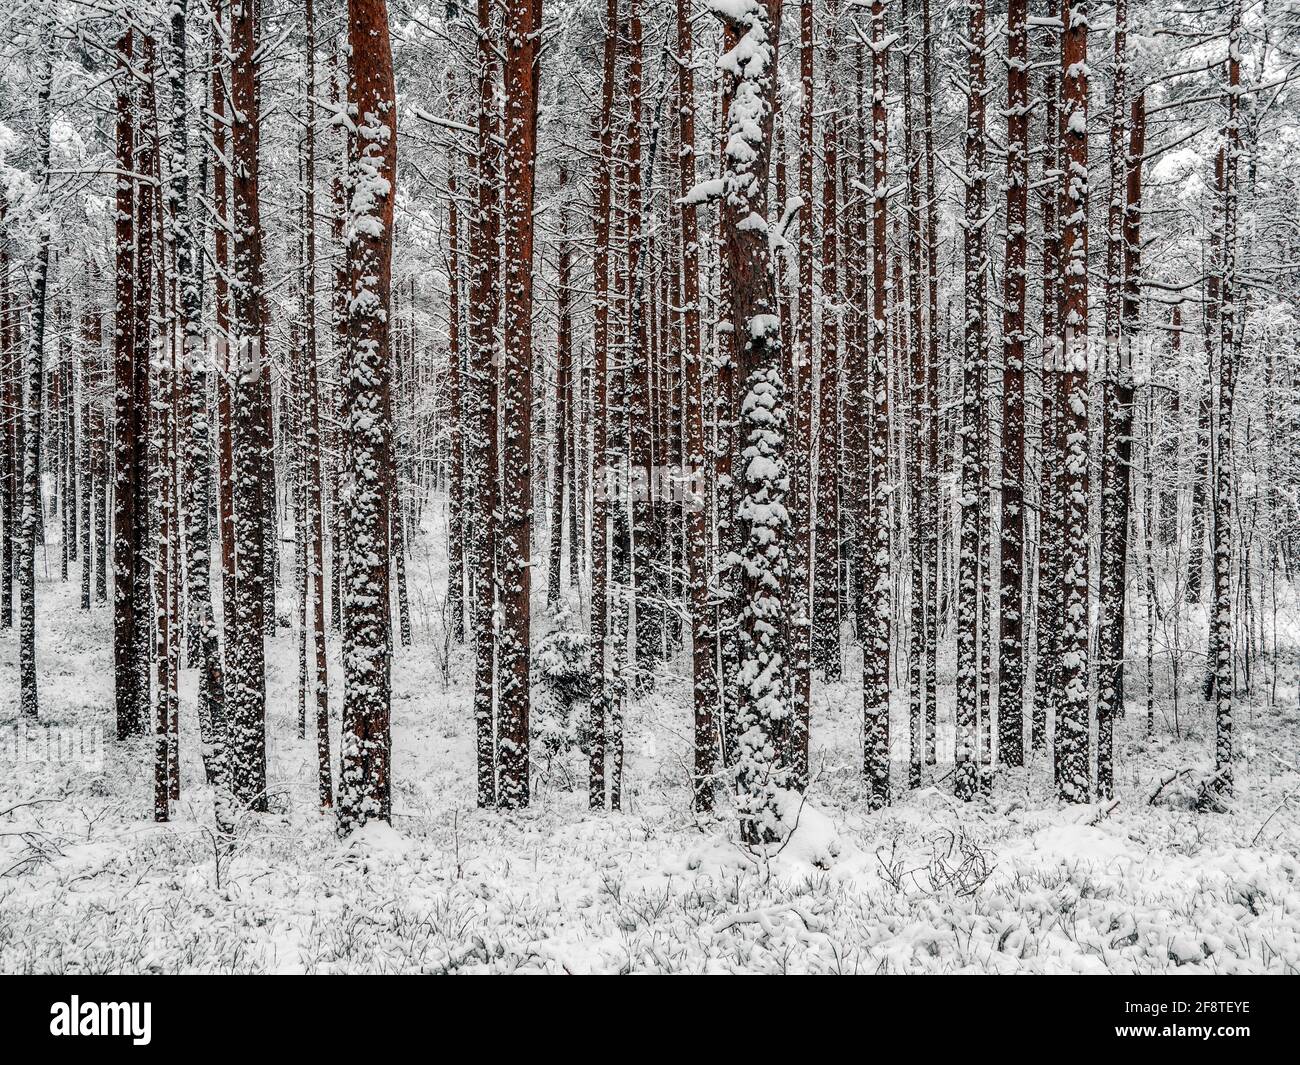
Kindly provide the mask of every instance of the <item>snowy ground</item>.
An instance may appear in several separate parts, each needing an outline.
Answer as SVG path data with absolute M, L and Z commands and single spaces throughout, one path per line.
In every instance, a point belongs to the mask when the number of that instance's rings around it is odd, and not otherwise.
M 416 645 L 398 651 L 394 671 L 394 824 L 343 842 L 314 808 L 313 741 L 296 738 L 296 637 L 288 627 L 270 644 L 268 694 L 271 813 L 243 819 L 232 855 L 215 851 L 193 720 L 193 673 L 186 670 L 182 690 L 183 796 L 171 825 L 152 824 L 150 751 L 113 741 L 109 611 L 79 611 L 77 581 L 40 583 L 39 653 L 44 723 L 105 737 L 102 765 L 15 756 L 15 634 L 0 637 L 0 933 L 0 972 L 230 971 L 249 972 L 489 971 L 1188 972 L 1300 972 L 1300 798 L 1300 727 L 1294 687 L 1281 686 L 1277 706 L 1242 710 L 1238 797 L 1226 814 L 1193 810 L 1194 779 L 1208 768 L 1212 723 L 1197 699 L 1185 699 L 1179 741 L 1161 721 L 1157 743 L 1145 745 L 1137 711 L 1121 723 L 1115 808 L 1061 808 L 1050 798 L 1045 761 L 997 784 L 993 798 L 963 806 L 950 798 L 947 781 L 909 794 L 901 761 L 895 767 L 895 807 L 864 816 L 858 782 L 858 703 L 851 685 L 815 686 L 813 753 L 816 779 L 794 835 L 778 854 L 764 858 L 740 849 L 731 820 L 699 821 L 689 813 L 686 785 L 688 683 L 669 676 L 630 714 L 627 812 L 594 816 L 587 810 L 578 761 L 540 774 L 531 810 L 507 815 L 474 809 L 469 653 L 454 649 L 446 683 L 434 648 L 441 643 L 439 558 L 410 565 Z M 1147 801 L 1164 775 L 1195 766 L 1153 805 Z M 339 707 L 337 647 L 331 642 L 332 712 Z M 904 738 L 905 706 L 898 704 L 893 729 Z

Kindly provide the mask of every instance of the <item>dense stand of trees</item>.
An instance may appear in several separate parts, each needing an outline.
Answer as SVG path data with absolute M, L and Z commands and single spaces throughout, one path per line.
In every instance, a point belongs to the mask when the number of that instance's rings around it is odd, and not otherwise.
M 1071 803 L 1116 795 L 1116 722 L 1144 696 L 1148 738 L 1162 706 L 1176 730 L 1187 679 L 1200 680 L 1217 722 L 1207 803 L 1232 795 L 1235 706 L 1276 686 L 1297 556 L 1295 377 L 1286 346 L 1297 325 L 1296 135 L 1299 22 L 1291 7 L 1232 0 L 1158 10 L 1077 0 L 674 1 L 595 0 L 428 5 L 410 0 L 171 0 L 131 5 L 40 0 L 6 16 L 11 60 L 0 80 L 0 626 L 17 629 L 20 715 L 40 718 L 37 630 L 50 623 L 37 560 L 57 535 L 59 580 L 79 576 L 81 610 L 111 610 L 117 738 L 152 737 L 157 819 L 180 797 L 180 719 L 194 712 L 219 826 L 267 806 L 267 646 L 289 625 L 298 651 L 298 736 L 314 743 L 321 803 L 345 830 L 391 815 L 391 676 L 395 653 L 465 655 L 479 807 L 528 806 L 538 641 L 565 631 L 589 681 L 581 732 L 592 809 L 624 806 L 628 715 L 673 668 L 691 675 L 692 805 L 706 813 L 729 791 L 746 843 L 775 841 L 818 771 L 811 755 L 827 690 L 860 692 L 862 801 L 874 810 L 933 780 L 969 800 L 1029 766 Z M 412 628 L 408 557 L 445 548 L 437 630 Z M 329 642 L 340 643 L 343 704 L 329 700 Z M 179 675 L 198 670 L 197 704 L 181 705 Z

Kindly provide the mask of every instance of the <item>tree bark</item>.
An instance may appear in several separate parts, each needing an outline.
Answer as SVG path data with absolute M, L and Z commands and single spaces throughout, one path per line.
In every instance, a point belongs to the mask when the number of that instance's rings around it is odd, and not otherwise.
M 234 386 L 232 396 L 234 602 L 225 606 L 235 625 L 228 629 L 228 649 L 232 787 L 238 804 L 259 811 L 266 810 L 266 710 L 264 633 L 267 623 L 267 571 L 266 454 L 270 446 L 266 406 L 262 262 L 258 159 L 260 135 L 257 71 L 258 26 L 252 0 L 232 0 L 230 10 L 232 138 L 233 275 L 232 284 Z
M 349 268 L 348 342 L 344 365 L 344 434 L 348 442 L 344 465 L 342 509 L 346 532 L 344 580 L 346 603 L 343 619 L 344 661 L 343 725 L 338 810 L 339 830 L 346 833 L 374 819 L 391 819 L 390 761 L 391 755 L 390 709 L 392 640 L 389 589 L 390 466 L 392 455 L 390 415 L 391 281 L 397 140 L 397 115 L 386 0 L 348 0 L 348 100 L 356 125 L 350 140 L 350 202 L 345 233 Z
M 1064 280 L 1061 392 L 1064 401 L 1059 412 L 1066 441 L 1062 473 L 1062 563 L 1061 666 L 1064 699 L 1057 713 L 1058 786 L 1061 799 L 1068 802 L 1086 802 L 1090 798 L 1088 660 L 1089 579 L 1088 454 L 1089 416 L 1088 288 L 1087 261 L 1089 180 L 1087 130 L 1088 92 L 1087 51 L 1088 39 L 1087 0 L 1067 0 L 1064 9 L 1061 67 L 1066 214 L 1062 220 Z
M 33 227 L 34 259 L 30 274 L 30 319 L 23 365 L 24 392 L 23 397 L 24 441 L 21 489 L 22 503 L 18 576 L 20 600 L 19 664 L 21 718 L 34 722 L 39 716 L 36 649 L 35 552 L 41 502 L 40 477 L 40 449 L 45 368 L 44 359 L 52 229 L 50 184 L 52 63 L 53 33 L 46 31 L 38 43 L 41 74 L 37 86 L 34 138 L 36 172 Z
M 782 795 L 788 784 L 788 757 L 777 745 L 789 739 L 789 681 L 783 641 L 789 526 L 784 504 L 789 479 L 786 460 L 787 421 L 767 215 L 767 189 L 772 137 L 772 105 L 776 87 L 776 42 L 779 38 L 781 0 L 749 0 L 713 6 L 735 33 L 738 41 L 718 62 L 733 81 L 727 124 L 729 136 L 722 179 L 726 270 L 730 283 L 732 325 L 736 336 L 737 374 L 742 384 L 739 410 L 742 451 L 737 517 L 740 579 L 739 680 L 736 711 L 738 808 L 742 840 L 751 845 L 773 841 L 780 832 Z
M 504 76 L 506 155 L 502 236 L 505 248 L 504 346 L 501 389 L 503 478 L 501 496 L 501 574 L 502 620 L 498 658 L 498 805 L 509 810 L 529 805 L 530 618 L 532 499 L 531 413 L 532 401 L 532 278 L 534 171 L 536 154 L 536 64 L 541 0 L 513 0 L 507 16 Z
M 885 34 L 885 9 L 883 0 L 873 0 L 871 11 L 872 92 L 871 119 L 872 189 L 872 287 L 870 355 L 870 396 L 862 396 L 862 413 L 868 420 L 867 444 L 870 455 L 870 480 L 865 541 L 860 545 L 865 612 L 859 623 L 863 651 L 864 767 L 868 808 L 877 811 L 890 803 L 890 658 L 892 613 L 890 537 L 890 503 L 888 354 L 889 290 L 887 274 L 887 161 L 888 131 L 885 99 L 889 43 Z
M 1010 0 L 1008 9 L 1007 168 L 1005 269 L 1004 274 L 1001 516 L 1000 641 L 998 680 L 998 740 L 1000 764 L 1015 767 L 1023 764 L 1024 674 L 1023 630 L 1024 510 L 1025 449 L 1024 444 L 1024 360 L 1025 336 L 1028 162 L 1028 85 L 1027 0 Z

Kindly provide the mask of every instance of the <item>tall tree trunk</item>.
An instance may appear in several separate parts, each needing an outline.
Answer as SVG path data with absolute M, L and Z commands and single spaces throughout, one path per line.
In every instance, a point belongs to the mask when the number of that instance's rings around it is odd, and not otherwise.
M 1225 150 L 1221 147 L 1216 155 L 1214 166 L 1213 198 L 1209 213 L 1210 245 L 1203 318 L 1205 373 L 1199 399 L 1191 504 L 1190 537 L 1185 588 L 1186 601 L 1191 605 L 1201 602 L 1204 559 L 1206 545 L 1207 511 L 1214 503 L 1211 497 L 1215 473 L 1213 463 L 1214 346 L 1220 338 L 1215 335 L 1220 328 L 1220 266 L 1223 236 L 1218 205 L 1224 198 L 1225 182 Z M 1212 692 L 1216 668 L 1213 652 L 1208 657 L 1205 685 L 1207 699 Z M 1211 614 L 1216 607 L 1211 599 Z
M 1004 280 L 1001 515 L 1000 636 L 998 699 L 998 741 L 1000 765 L 1023 765 L 1024 673 L 1023 628 L 1024 578 L 1024 361 L 1025 339 L 1029 100 L 1028 89 L 1027 0 L 1010 0 L 1008 11 L 1007 150 L 1006 236 Z
M 1087 128 L 1087 49 L 1088 39 L 1087 0 L 1067 0 L 1064 10 L 1061 67 L 1065 204 L 1068 211 L 1062 220 L 1064 280 L 1061 419 L 1066 443 L 1062 473 L 1062 562 L 1061 667 L 1064 699 L 1056 715 L 1060 797 L 1067 802 L 1086 802 L 1090 798 L 1088 660 L 1089 577 L 1088 456 L 1089 418 L 1087 223 L 1089 188 Z
M 651 265 L 642 245 L 647 224 L 642 184 L 641 138 L 643 63 L 641 0 L 629 0 L 626 16 L 627 37 L 626 94 L 629 113 L 624 141 L 627 201 L 627 268 L 630 303 L 627 360 L 629 377 L 627 425 L 631 482 L 629 486 L 633 552 L 632 567 L 636 627 L 634 692 L 644 692 L 653 686 L 653 668 L 661 656 L 662 630 L 662 592 L 655 569 L 656 539 L 654 525 L 656 479 L 653 464 L 651 413 L 651 357 L 647 330 L 646 279 Z
M 718 689 L 714 635 L 710 630 L 709 537 L 706 521 L 708 513 L 704 472 L 707 460 L 705 451 L 699 280 L 699 228 L 694 206 L 682 204 L 681 217 L 683 331 L 686 403 L 685 422 L 687 463 L 693 484 L 698 486 L 699 497 L 687 500 L 686 558 L 689 566 L 694 720 L 693 804 L 696 811 L 705 812 L 714 809 L 718 738 L 716 719 Z M 685 202 L 696 181 L 695 91 L 693 73 L 694 51 L 689 0 L 676 0 L 679 128 L 679 193 Z
M 186 440 L 184 499 L 186 589 L 200 650 L 198 712 L 206 780 L 216 788 L 216 822 L 220 831 L 229 831 L 232 824 L 229 789 L 228 736 L 223 666 L 210 588 L 210 535 L 205 472 L 210 462 L 208 366 L 201 320 L 201 288 L 196 241 L 189 207 L 187 49 L 187 0 L 175 0 L 172 5 L 169 65 L 172 97 L 172 141 L 171 200 L 175 214 L 173 239 L 180 287 L 179 314 L 184 347 L 182 371 L 187 377 L 185 392 L 189 401 L 188 436 Z
M 127 25 L 117 41 L 116 158 L 118 172 L 115 201 L 114 418 L 115 422 L 113 550 L 114 564 L 114 670 L 117 734 L 120 740 L 143 733 L 146 711 L 141 702 L 137 632 L 146 619 L 137 616 L 135 586 L 137 541 L 135 508 L 138 496 L 137 483 L 146 471 L 135 462 L 140 416 L 136 409 L 135 381 L 136 329 L 135 254 L 136 180 L 128 175 L 135 173 L 134 120 L 131 96 L 131 67 L 134 56 L 133 32 Z
M 602 93 L 598 132 L 598 158 L 596 178 L 593 267 L 593 364 L 594 381 L 592 469 L 591 620 L 590 671 L 595 683 L 589 705 L 589 807 L 602 810 L 606 804 L 606 719 L 612 695 L 609 637 L 609 490 L 613 487 L 612 470 L 608 464 L 610 311 L 610 260 L 613 166 L 613 101 L 615 85 L 618 27 L 618 0 L 607 0 L 604 39 Z
M 861 548 L 865 613 L 859 624 L 863 649 L 864 768 L 869 809 L 877 810 L 890 803 L 890 660 L 892 609 L 890 565 L 890 533 L 889 400 L 887 360 L 889 308 L 887 270 L 887 158 L 888 130 L 885 100 L 889 42 L 885 34 L 885 8 L 883 0 L 873 0 L 871 11 L 872 91 L 871 118 L 872 186 L 872 318 L 870 346 L 870 395 L 862 397 L 862 413 L 868 420 L 867 444 L 870 452 L 870 488 L 865 538 Z
M 474 394 L 471 446 L 475 501 L 474 533 L 470 540 L 474 597 L 475 685 L 474 704 L 477 770 L 477 802 L 480 809 L 497 806 L 495 717 L 496 669 L 494 620 L 496 607 L 496 520 L 498 481 L 495 333 L 497 327 L 499 195 L 495 127 L 496 46 L 493 39 L 490 1 L 480 0 L 477 7 L 478 61 L 478 126 L 475 181 L 477 206 L 470 253 L 474 271 L 471 300 L 471 384 Z
M 1128 176 L 1125 135 L 1127 114 L 1126 75 L 1127 0 L 1117 0 L 1115 10 L 1114 69 L 1111 92 L 1110 183 L 1107 217 L 1107 274 L 1105 298 L 1104 374 L 1102 392 L 1103 449 L 1102 455 L 1101 540 L 1099 555 L 1099 600 L 1097 727 L 1097 791 L 1100 799 L 1111 799 L 1114 787 L 1114 719 L 1123 713 L 1123 667 L 1130 499 L 1129 494 L 1133 417 L 1133 381 L 1130 360 L 1135 339 L 1123 318 L 1125 257 L 1125 196 Z
M 346 526 L 343 724 L 338 814 L 340 832 L 347 832 L 373 819 L 390 819 L 390 706 L 392 638 L 388 580 L 389 464 L 392 454 L 389 423 L 391 278 L 397 142 L 395 89 L 385 0 L 348 0 L 348 100 L 357 128 L 350 140 L 350 202 L 346 231 L 351 298 L 348 309 L 348 338 L 343 375 L 345 386 L 343 430 L 348 440 L 343 479 L 343 516 Z
M 837 212 L 838 137 L 838 110 L 832 105 L 823 123 L 823 182 L 821 202 L 822 265 L 821 284 L 822 306 L 818 376 L 818 393 L 816 517 L 814 537 L 812 659 L 826 682 L 838 680 L 841 674 L 841 642 L 842 612 L 839 591 L 840 496 L 838 441 L 839 405 L 839 278 L 837 269 L 839 220 Z M 826 100 L 833 104 L 837 97 L 836 30 L 833 21 L 828 31 L 825 76 Z
M 234 604 L 225 606 L 235 623 L 228 631 L 228 649 L 232 787 L 238 803 L 258 811 L 266 810 L 266 709 L 264 637 L 267 605 L 266 460 L 270 445 L 266 407 L 262 260 L 258 160 L 260 133 L 257 75 L 258 26 L 252 0 L 233 0 L 230 9 L 232 136 L 232 190 L 234 233 L 232 289 L 235 375 L 232 424 L 234 491 L 232 502 L 235 559 Z
M 1238 164 L 1241 151 L 1240 110 L 1241 0 L 1234 0 L 1228 39 L 1228 85 L 1226 94 L 1227 114 L 1224 130 L 1223 231 L 1217 448 L 1215 458 L 1216 489 L 1213 528 L 1215 614 L 1212 649 L 1214 653 L 1216 701 L 1215 784 L 1220 794 L 1231 798 L 1234 789 L 1233 754 L 1233 698 L 1234 694 L 1231 571 L 1233 558 L 1231 537 L 1232 469 L 1232 426 L 1237 350 L 1240 334 L 1237 303 L 1237 286 Z
M 18 396 L 15 390 L 18 374 L 9 253 L 9 240 L 7 226 L 8 200 L 0 189 L 0 458 L 0 596 L 0 629 L 10 629 L 13 623 L 14 542 L 17 524 L 15 518 L 17 507 L 16 481 L 18 462 L 17 444 Z
M 315 161 L 316 87 L 315 62 L 316 34 L 314 0 L 305 0 L 306 41 L 305 226 L 306 381 L 305 400 L 305 437 L 308 484 L 306 496 L 308 529 L 298 533 L 308 538 L 308 578 L 314 661 L 313 684 L 314 693 L 317 759 L 318 800 L 323 810 L 333 805 L 333 791 L 329 731 L 327 661 L 325 633 L 323 468 L 319 406 L 318 349 L 317 345 Z
M 40 449 L 45 368 L 44 355 L 52 230 L 52 205 L 50 189 L 52 66 L 53 32 L 45 31 L 38 42 L 40 70 L 35 111 L 34 154 L 37 169 L 32 234 L 35 253 L 30 275 L 30 319 L 23 365 L 24 391 L 23 395 L 24 441 L 22 480 L 22 510 L 18 575 L 20 602 L 19 666 L 21 717 L 32 722 L 39 717 L 36 651 L 35 550 L 41 502 L 40 479 Z
M 712 10 L 725 20 L 738 39 L 718 64 L 733 80 L 727 119 L 729 136 L 722 180 L 726 268 L 731 292 L 730 318 L 735 332 L 741 399 L 739 406 L 742 466 L 736 512 L 740 565 L 739 688 L 736 707 L 738 808 L 742 839 L 749 844 L 769 843 L 780 835 L 782 794 L 788 783 L 787 758 L 774 744 L 788 739 L 789 680 L 782 638 L 789 530 L 784 501 L 788 476 L 786 462 L 786 417 L 773 272 L 767 229 L 767 190 L 772 138 L 772 103 L 776 88 L 776 43 L 779 38 L 781 0 L 745 0 L 740 4 L 715 0 Z
M 448 561 L 447 623 L 451 626 L 451 638 L 459 644 L 465 640 L 465 548 L 468 532 L 465 516 L 465 497 L 466 471 L 464 426 L 470 419 L 469 392 L 462 384 L 461 309 L 461 255 L 457 173 L 462 161 L 454 155 L 448 155 L 448 256 L 447 261 L 448 291 L 447 379 L 448 385 L 449 430 L 448 511 L 447 523 Z M 454 96 L 458 114 L 460 97 Z
M 498 732 L 499 805 L 508 809 L 529 805 L 530 616 L 532 499 L 531 415 L 532 399 L 532 277 L 534 173 L 536 150 L 536 57 L 540 28 L 541 0 L 514 0 L 507 17 L 504 77 L 506 155 L 502 236 L 505 249 L 504 354 L 502 368 L 503 477 L 501 496 L 501 568 L 502 619 L 499 652 Z
M 926 460 L 928 490 L 924 515 L 927 571 L 926 584 L 930 600 L 931 623 L 927 626 L 924 654 L 926 699 L 925 760 L 930 766 L 936 764 L 937 716 L 937 648 L 940 619 L 940 514 L 946 526 L 948 509 L 940 506 L 939 436 L 940 432 L 938 270 L 938 202 L 935 176 L 933 60 L 933 41 L 930 0 L 922 0 L 922 150 L 925 157 L 925 212 L 924 235 L 927 301 L 925 366 L 927 407 L 932 412 L 927 425 Z
M 974 797 L 979 782 L 976 764 L 979 716 L 980 664 L 978 659 L 981 533 L 980 529 L 982 382 L 986 366 L 986 272 L 984 232 L 986 202 L 985 83 L 985 0 L 972 0 L 968 5 L 968 31 L 965 46 L 968 52 L 967 117 L 965 137 L 964 288 L 965 320 L 962 374 L 961 479 L 957 638 L 957 721 L 955 793 L 967 802 Z
M 910 39 L 902 54 L 904 158 L 906 179 L 907 284 L 905 296 L 905 315 L 900 314 L 900 327 L 906 318 L 906 343 L 899 346 L 900 373 L 906 381 L 903 465 L 907 494 L 910 588 L 907 657 L 909 713 L 909 788 L 921 787 L 925 753 L 924 674 L 922 663 L 927 626 L 935 624 L 927 599 L 925 554 L 926 548 L 924 513 L 928 504 L 925 471 L 926 364 L 923 343 L 924 326 L 921 294 L 922 262 L 921 157 L 917 149 L 912 68 L 914 44 Z M 908 3 L 903 3 L 902 12 L 905 33 L 910 37 L 914 26 Z M 897 296 L 904 296 L 901 285 L 896 290 Z
M 1142 166 L 1145 149 L 1145 108 L 1143 92 L 1139 91 L 1133 98 L 1130 108 L 1126 179 L 1126 200 L 1122 231 L 1124 247 L 1123 272 L 1122 331 L 1125 337 L 1126 362 L 1121 363 L 1131 408 L 1134 383 L 1132 360 L 1140 332 L 1141 288 L 1141 248 Z M 1148 381 L 1148 400 L 1147 439 L 1143 454 L 1148 467 L 1146 491 L 1147 616 L 1147 684 L 1148 734 L 1154 731 L 1155 572 L 1154 565 L 1155 525 L 1157 521 L 1156 498 L 1150 475 L 1152 450 L 1156 439 L 1154 390 Z M 1131 442 L 1125 460 L 1131 478 Z M 1170 471 L 1177 471 L 1176 451 L 1169 466 Z M 1122 672 L 1120 690 L 1122 696 Z
M 1059 229 L 1060 173 L 1059 80 L 1054 59 L 1047 62 L 1042 93 L 1045 99 L 1042 182 L 1045 187 L 1041 208 L 1042 228 L 1042 333 L 1040 359 L 1040 459 L 1037 537 L 1038 563 L 1036 616 L 1035 686 L 1031 726 L 1031 746 L 1036 751 L 1046 748 L 1049 709 L 1060 706 L 1060 620 L 1063 603 L 1061 595 L 1061 509 L 1059 472 L 1062 464 L 1060 425 L 1063 400 L 1060 351 L 1061 237 Z M 1060 0 L 1049 0 L 1049 18 L 1059 17 Z
M 553 432 L 552 504 L 549 524 L 550 542 L 547 600 L 548 609 L 555 609 L 560 603 L 562 584 L 563 538 L 565 490 L 569 456 L 570 435 L 568 430 L 569 412 L 573 397 L 572 321 L 570 307 L 570 269 L 571 251 L 568 232 L 568 208 L 563 198 L 568 195 L 568 179 L 567 164 L 561 161 L 559 170 L 560 226 L 556 288 L 557 292 L 556 409 Z
M 812 474 L 813 369 L 813 288 L 814 284 L 813 223 L 814 46 L 812 0 L 800 3 L 799 42 L 801 101 L 799 120 L 798 179 L 798 272 L 794 350 L 791 362 L 795 388 L 795 403 L 792 492 L 793 529 L 790 591 L 794 616 L 790 632 L 791 646 L 792 722 L 790 732 L 791 787 L 801 791 L 807 788 L 809 773 L 809 740 L 813 604 L 812 595 Z
M 220 353 L 216 382 L 218 434 L 218 538 L 220 547 L 223 617 L 227 655 L 232 652 L 234 645 L 235 602 L 234 477 L 232 403 L 236 368 L 230 349 L 237 340 L 231 324 L 230 215 L 227 156 L 228 137 L 226 116 L 229 91 L 225 75 L 227 64 L 226 34 L 222 24 L 222 0 L 212 0 L 211 93 L 213 162 L 212 177 L 215 322 Z

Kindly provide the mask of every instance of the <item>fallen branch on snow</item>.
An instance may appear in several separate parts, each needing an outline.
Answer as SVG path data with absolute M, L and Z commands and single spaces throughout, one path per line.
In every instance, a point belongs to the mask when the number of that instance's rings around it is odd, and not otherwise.
M 1192 767 L 1184 767 L 1163 778 L 1157 788 L 1148 798 L 1148 805 L 1155 805 L 1157 801 L 1166 788 L 1181 777 L 1192 772 Z
M 800 918 L 806 929 L 811 932 L 821 931 L 822 927 L 821 922 L 796 903 L 786 903 L 729 915 L 716 921 L 712 930 L 717 933 L 740 924 L 759 924 L 765 936 L 770 936 L 775 930 L 771 919 L 787 913 L 793 913 Z

